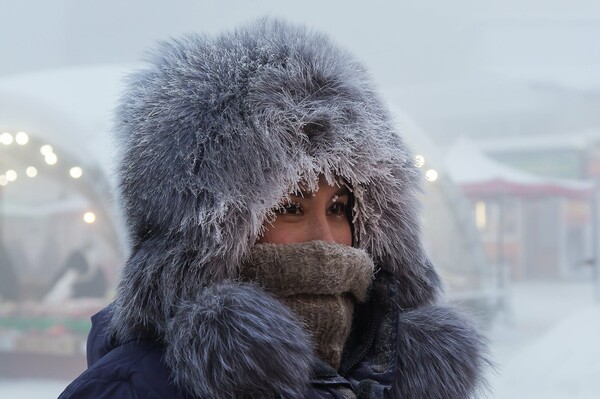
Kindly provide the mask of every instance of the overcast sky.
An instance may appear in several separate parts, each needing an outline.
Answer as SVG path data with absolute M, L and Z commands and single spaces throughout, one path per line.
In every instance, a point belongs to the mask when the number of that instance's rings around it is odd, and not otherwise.
M 516 106 L 510 99 L 521 92 L 519 102 L 538 101 L 522 90 L 530 86 L 564 89 L 580 93 L 600 91 L 600 0 L 511 0 L 495 1 L 473 0 L 436 0 L 345 1 L 307 0 L 299 2 L 275 0 L 170 0 L 102 0 L 0 0 L 0 60 L 0 77 L 56 67 L 109 63 L 130 63 L 140 60 L 145 50 L 159 40 L 189 32 L 216 32 L 263 15 L 280 16 L 328 32 L 341 44 L 356 54 L 371 70 L 376 82 L 387 90 L 397 93 L 397 98 L 413 115 L 444 119 L 449 112 L 452 116 L 498 108 L 504 114 Z
M 77 64 L 133 61 L 139 59 L 141 52 L 157 40 L 191 31 L 214 32 L 260 15 L 282 16 L 330 32 L 338 41 L 358 54 L 382 79 L 404 81 L 439 79 L 481 71 L 515 70 L 544 65 L 546 71 L 552 67 L 575 65 L 597 67 L 600 62 L 600 2 L 592 0 L 513 0 L 495 1 L 467 0 L 341 1 L 305 0 L 301 2 L 236 0 L 178 0 L 172 1 L 140 0 L 105 0 L 101 1 L 81 0 L 0 0 L 0 13 L 3 17 L 0 26 L 0 74 L 16 73 L 35 69 Z

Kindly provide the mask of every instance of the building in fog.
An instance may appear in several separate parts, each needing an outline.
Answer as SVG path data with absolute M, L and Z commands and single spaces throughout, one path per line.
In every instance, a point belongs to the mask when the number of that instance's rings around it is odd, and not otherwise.
M 446 162 L 456 180 L 471 201 L 474 219 L 480 233 L 489 260 L 505 277 L 513 280 L 550 279 L 571 278 L 590 274 L 590 262 L 593 257 L 593 229 L 594 183 L 578 179 L 580 175 L 555 175 L 551 177 L 520 170 L 487 156 L 476 144 L 465 139 L 461 139 L 448 149 Z M 560 165 L 554 149 L 551 157 L 543 157 L 544 146 L 530 147 L 526 155 L 507 152 L 505 156 L 523 160 L 533 165 L 555 158 L 555 162 L 548 162 L 548 169 L 577 171 L 585 169 L 586 156 L 581 150 L 574 158 L 572 148 L 565 148 L 564 160 L 568 161 L 566 165 Z M 502 149 L 500 145 L 491 145 L 490 152 Z

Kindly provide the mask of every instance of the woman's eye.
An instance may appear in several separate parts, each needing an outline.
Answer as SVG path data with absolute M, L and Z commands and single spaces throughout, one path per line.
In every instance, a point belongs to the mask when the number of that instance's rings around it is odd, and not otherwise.
M 277 212 L 280 214 L 298 215 L 302 215 L 303 213 L 303 209 L 301 205 L 302 204 L 292 202 L 292 203 L 285 204 L 279 207 Z
M 342 202 L 335 202 L 330 206 L 329 210 L 329 214 L 334 215 L 341 216 L 341 215 L 345 216 L 346 214 L 347 208 L 347 204 Z

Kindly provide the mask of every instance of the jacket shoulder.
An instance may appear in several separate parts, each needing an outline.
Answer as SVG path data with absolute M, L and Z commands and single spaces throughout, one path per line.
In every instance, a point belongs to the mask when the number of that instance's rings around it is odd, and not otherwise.
M 86 375 L 84 373 L 67 387 L 59 397 L 59 399 L 69 399 L 73 398 L 82 399 L 106 399 L 110 398 L 119 399 L 128 399 L 157 398 L 159 397 L 138 386 L 137 387 L 129 381 L 121 380 L 116 380 L 109 377 L 93 376 Z
M 169 370 L 162 361 L 162 349 L 159 345 L 135 342 L 123 345 L 114 349 L 85 371 L 64 390 L 59 399 L 68 399 L 72 398 L 83 399 L 93 398 L 98 399 L 110 398 L 125 399 L 149 398 L 150 399 L 166 397 L 175 398 L 184 398 L 177 391 L 176 387 L 171 382 Z

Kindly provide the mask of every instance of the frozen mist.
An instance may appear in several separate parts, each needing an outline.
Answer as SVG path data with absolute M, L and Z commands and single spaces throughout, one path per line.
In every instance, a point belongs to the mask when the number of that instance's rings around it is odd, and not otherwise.
M 497 373 L 490 378 L 493 391 L 492 398 L 499 399 L 517 398 L 574 399 L 600 398 L 600 304 L 594 302 L 594 287 L 590 282 L 562 283 L 532 283 L 514 284 L 510 289 L 510 311 L 501 314 L 489 334 Z

